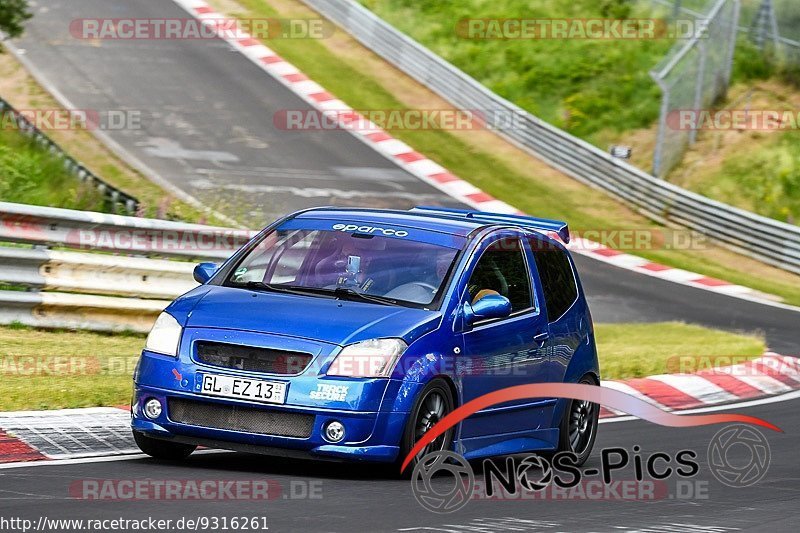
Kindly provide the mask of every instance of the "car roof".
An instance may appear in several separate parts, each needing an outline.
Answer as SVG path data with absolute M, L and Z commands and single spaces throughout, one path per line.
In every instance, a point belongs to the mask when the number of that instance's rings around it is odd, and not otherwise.
M 399 226 L 407 228 L 444 233 L 466 237 L 475 230 L 487 224 L 467 219 L 462 220 L 438 217 L 409 211 L 376 209 L 343 208 L 316 208 L 298 213 L 294 218 L 301 219 L 324 219 L 336 221 L 356 221 L 362 224 Z
M 323 219 L 337 221 L 355 221 L 366 224 L 397 226 L 466 237 L 478 229 L 492 225 L 515 226 L 540 232 L 557 234 L 563 242 L 569 242 L 569 232 L 566 223 L 560 221 L 530 217 L 522 215 L 512 215 L 492 213 L 470 210 L 420 206 L 407 211 L 398 210 L 358 208 L 324 207 L 310 209 L 296 213 L 292 218 L 303 219 Z

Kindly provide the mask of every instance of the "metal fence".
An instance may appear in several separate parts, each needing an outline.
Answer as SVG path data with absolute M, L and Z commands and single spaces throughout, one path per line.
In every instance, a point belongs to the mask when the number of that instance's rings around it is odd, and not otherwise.
M 772 51 L 780 62 L 790 65 L 800 65 L 800 2 L 796 0 L 742 0 L 742 16 L 741 25 L 743 30 L 748 32 L 751 40 L 762 49 Z
M 146 332 L 159 312 L 174 298 L 197 285 L 192 278 L 193 263 L 173 259 L 207 259 L 221 263 L 256 232 L 125 216 L 0 202 L 0 263 L 0 324 L 19 323 L 37 327 L 86 329 L 104 331 L 132 330 Z
M 710 199 L 668 183 L 636 168 L 573 136 L 546 123 L 492 92 L 477 81 L 384 21 L 353 0 L 303 0 L 306 4 L 342 27 L 367 47 L 459 108 L 473 110 L 497 110 L 486 115 L 487 124 L 514 143 L 572 177 L 615 196 L 656 221 L 684 226 L 710 236 L 720 244 L 763 261 L 800 274 L 800 228 L 739 209 Z M 497 121 L 516 116 L 515 127 L 509 129 Z
M 796 0 L 741 0 L 741 12 L 738 27 L 740 32 L 749 34 L 750 39 L 759 46 L 775 51 L 778 58 L 789 64 L 800 65 L 800 3 Z M 701 19 L 705 17 L 708 0 L 645 0 L 650 3 L 666 7 L 673 17 L 686 17 L 694 19 Z
M 717 0 L 708 12 L 705 19 L 696 19 L 692 37 L 676 44 L 670 52 L 650 73 L 662 92 L 662 98 L 657 139 L 653 159 L 653 175 L 663 177 L 680 161 L 687 147 L 695 142 L 697 130 L 691 127 L 683 128 L 677 119 L 682 111 L 706 109 L 725 93 L 729 84 L 735 47 L 738 34 L 739 0 Z
M 20 133 L 28 137 L 34 143 L 38 145 L 55 157 L 62 160 L 65 170 L 81 181 L 97 189 L 103 196 L 106 203 L 112 211 L 130 214 L 136 213 L 139 207 L 139 201 L 134 197 L 107 183 L 68 154 L 57 144 L 28 120 L 8 102 L 0 98 L 0 118 L 7 117 L 13 121 Z M 7 119 L 2 120 L 5 124 Z

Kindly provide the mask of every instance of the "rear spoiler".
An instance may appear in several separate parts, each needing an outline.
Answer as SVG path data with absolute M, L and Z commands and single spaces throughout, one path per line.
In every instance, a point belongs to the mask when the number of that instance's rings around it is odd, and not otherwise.
M 507 224 L 535 230 L 541 232 L 555 232 L 565 244 L 570 242 L 570 235 L 567 223 L 562 221 L 532 217 L 523 215 L 500 214 L 478 211 L 428 206 L 418 206 L 411 209 L 410 212 L 420 212 L 450 218 L 471 219 L 483 222 L 499 224 Z

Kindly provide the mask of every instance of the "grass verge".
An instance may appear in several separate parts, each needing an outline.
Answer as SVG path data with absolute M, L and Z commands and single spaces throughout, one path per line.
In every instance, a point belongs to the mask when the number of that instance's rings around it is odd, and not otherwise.
M 103 334 L 87 332 L 40 330 L 24 327 L 0 327 L 0 411 L 57 409 L 64 408 L 124 405 L 130 401 L 133 369 L 144 342 L 144 336 L 135 334 Z
M 683 371 L 690 371 L 739 363 L 762 355 L 767 348 L 763 338 L 753 334 L 733 333 L 677 322 L 626 324 L 596 324 L 595 332 L 603 379 L 623 379 Z
M 137 357 L 144 343 L 142 335 L 109 335 L 85 332 L 45 331 L 22 327 L 0 327 L 0 411 L 32 410 L 125 405 L 129 402 L 132 389 L 132 375 Z M 763 340 L 755 336 L 730 333 L 677 323 L 600 325 L 596 325 L 596 334 L 604 379 L 617 379 L 665 373 L 676 356 L 705 356 L 724 365 L 727 357 L 746 359 L 761 355 L 765 348 Z
M 0 130 L 0 197 L 3 201 L 62 207 L 81 210 L 104 211 L 106 207 L 103 197 L 96 189 L 82 182 L 64 170 L 62 161 L 15 130 Z
M 600 191 L 581 184 L 546 165 L 487 131 L 392 130 L 393 135 L 488 193 L 534 215 L 567 220 L 572 228 L 580 231 L 600 230 L 611 236 L 615 230 L 659 231 L 660 227 Z M 265 43 L 355 109 L 395 110 L 414 109 L 451 109 L 451 105 L 386 63 L 341 31 L 337 31 L 332 37 L 325 39 L 273 39 Z M 687 249 L 656 247 L 628 251 L 652 261 L 722 279 L 777 296 L 788 303 L 800 305 L 800 277 L 706 243 Z M 318 15 L 296 0 L 210 0 L 215 8 L 226 15 L 243 18 L 306 18 Z M 614 242 L 606 242 L 610 247 L 617 247 Z

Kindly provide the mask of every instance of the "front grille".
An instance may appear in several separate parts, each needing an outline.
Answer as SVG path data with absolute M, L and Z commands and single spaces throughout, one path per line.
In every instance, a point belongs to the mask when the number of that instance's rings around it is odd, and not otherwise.
M 214 429 L 237 431 L 257 434 L 288 437 L 305 438 L 310 437 L 316 416 L 309 414 L 278 412 L 255 408 L 187 400 L 175 398 L 168 398 L 169 417 L 173 422 Z
M 222 343 L 201 341 L 196 346 L 197 360 L 202 363 L 226 368 L 286 375 L 301 373 L 309 364 L 314 356 L 307 353 Z

